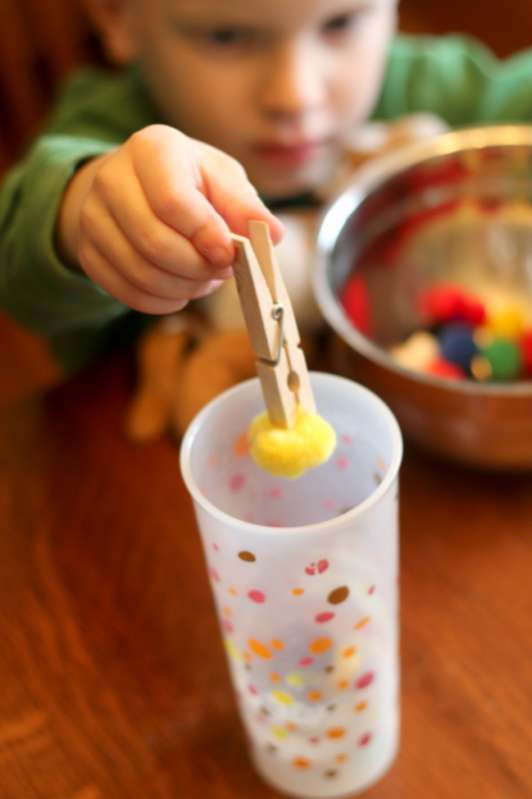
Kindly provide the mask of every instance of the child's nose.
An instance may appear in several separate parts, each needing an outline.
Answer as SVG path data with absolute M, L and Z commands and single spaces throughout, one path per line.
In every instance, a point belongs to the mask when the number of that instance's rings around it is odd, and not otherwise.
M 307 48 L 299 47 L 286 47 L 270 57 L 265 65 L 260 96 L 264 112 L 272 118 L 287 120 L 297 119 L 322 107 L 325 97 L 325 82 L 319 62 L 314 61 Z

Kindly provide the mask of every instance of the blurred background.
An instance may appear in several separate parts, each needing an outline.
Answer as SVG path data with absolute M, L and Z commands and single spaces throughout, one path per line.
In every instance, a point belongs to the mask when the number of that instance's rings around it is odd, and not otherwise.
M 82 0 L 0 0 L 0 175 L 23 150 L 31 137 L 37 131 L 60 81 L 80 63 L 104 61 L 96 39 L 82 10 Z M 532 39 L 532 5 L 529 0 L 485 0 L 479 3 L 450 0 L 440 3 L 423 0 L 401 0 L 401 27 L 407 31 L 440 33 L 458 31 L 469 33 L 482 39 L 501 56 L 531 44 Z
M 103 63 L 104 59 L 95 36 L 82 9 L 82 0 L 0 0 L 0 178 L 8 167 L 24 150 L 39 128 L 61 81 L 81 63 Z M 482 40 L 501 57 L 532 44 L 532 3 L 528 0 L 485 0 L 481 3 L 450 0 L 440 3 L 423 0 L 401 0 L 400 26 L 404 31 L 437 33 L 456 32 L 468 33 Z M 0 403 L 9 401 L 32 388 L 42 387 L 54 380 L 56 374 L 44 347 L 40 341 L 0 315 L 0 339 L 3 345 L 0 366 Z

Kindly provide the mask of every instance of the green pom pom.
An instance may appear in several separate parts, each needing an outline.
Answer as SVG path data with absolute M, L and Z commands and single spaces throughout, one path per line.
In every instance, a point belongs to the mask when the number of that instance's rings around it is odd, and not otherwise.
M 518 377 L 520 373 L 522 364 L 522 356 L 518 345 L 508 339 L 500 338 L 494 338 L 487 346 L 482 349 L 482 355 L 487 361 L 491 370 L 490 379 L 494 381 L 510 381 Z

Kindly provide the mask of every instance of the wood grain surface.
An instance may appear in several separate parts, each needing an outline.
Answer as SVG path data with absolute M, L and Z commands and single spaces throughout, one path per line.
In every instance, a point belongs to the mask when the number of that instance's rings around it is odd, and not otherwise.
M 167 441 L 138 450 L 126 442 L 120 430 L 133 376 L 130 351 L 111 356 L 68 383 L 54 387 L 57 375 L 40 342 L 0 317 L 0 365 L 0 799 L 273 799 L 276 795 L 259 780 L 249 762 L 232 695 L 190 502 L 178 473 L 177 450 Z M 402 570 L 402 744 L 399 758 L 389 774 L 365 796 L 371 799 L 529 799 L 532 794 L 532 477 L 483 475 L 436 462 L 407 449 L 401 484 Z M 404 0 L 404 26 L 416 30 L 468 29 L 483 35 L 501 53 L 528 42 L 532 14 L 521 0 L 501 4 L 431 3 L 421 0 Z
M 67 384 L 3 403 L 0 412 L 0 792 L 2 799 L 91 799 L 273 797 L 277 795 L 258 780 L 249 762 L 231 691 L 190 502 L 179 476 L 176 449 L 166 442 L 138 449 L 125 442 L 120 429 L 133 375 L 129 353 L 110 357 Z M 528 799 L 532 791 L 532 669 L 530 568 L 532 561 L 532 478 L 477 474 L 439 463 L 408 450 L 402 474 L 402 602 L 403 730 L 401 754 L 390 774 L 366 796 L 372 799 L 472 799 Z

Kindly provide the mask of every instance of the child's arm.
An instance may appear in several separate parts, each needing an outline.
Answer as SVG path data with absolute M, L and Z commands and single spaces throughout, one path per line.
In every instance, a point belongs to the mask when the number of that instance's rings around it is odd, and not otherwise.
M 97 159 L 104 154 L 108 165 L 118 161 L 119 146 L 136 131 L 152 124 L 157 118 L 145 95 L 138 75 L 132 72 L 113 77 L 91 69 L 73 81 L 55 111 L 44 134 L 35 143 L 27 155 L 9 174 L 0 188 L 0 308 L 28 327 L 48 337 L 68 370 L 77 368 L 105 343 L 115 323 L 128 322 L 132 316 L 127 301 L 129 297 L 91 280 L 82 269 L 77 268 L 78 227 L 76 206 L 82 206 L 93 176 L 104 164 Z M 259 216 L 265 212 L 262 205 L 254 195 L 247 207 Z M 186 298 L 186 294 L 171 298 L 177 308 Z M 116 162 L 111 171 L 120 179 Z M 57 225 L 60 213 L 63 224 Z
M 374 115 L 377 119 L 392 119 L 417 111 L 431 111 L 455 127 L 477 124 L 532 121 L 532 50 L 521 53 L 505 60 L 499 60 L 484 46 L 470 38 L 452 35 L 439 37 L 419 36 L 399 36 L 393 44 L 380 101 Z

